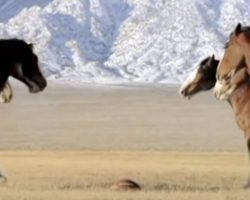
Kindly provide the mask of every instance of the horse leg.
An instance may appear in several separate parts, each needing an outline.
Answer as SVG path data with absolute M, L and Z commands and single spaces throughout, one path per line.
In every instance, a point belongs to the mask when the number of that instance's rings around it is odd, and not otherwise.
M 3 90 L 5 87 L 8 77 L 7 73 L 0 73 L 0 92 L 3 91 Z
M 0 90 L 0 103 L 9 103 L 11 101 L 13 96 L 13 92 L 10 84 L 7 80 L 5 86 L 1 92 Z
M 244 187 L 245 189 L 249 189 L 250 187 L 250 166 L 249 168 L 249 175 L 246 185 Z M 248 154 L 249 158 L 249 164 L 250 162 L 250 138 L 248 138 L 247 141 Z

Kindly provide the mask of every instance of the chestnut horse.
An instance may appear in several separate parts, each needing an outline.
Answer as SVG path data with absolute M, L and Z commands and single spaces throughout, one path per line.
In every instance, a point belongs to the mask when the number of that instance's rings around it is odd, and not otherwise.
M 232 108 L 235 116 L 236 121 L 238 125 L 244 132 L 247 143 L 249 159 L 250 159 L 250 77 L 247 72 L 247 67 L 243 67 L 235 73 L 231 80 L 236 86 L 233 92 L 228 96 L 228 101 Z M 198 67 L 190 76 L 184 84 L 180 87 L 180 93 L 182 96 L 190 98 L 195 94 L 202 91 L 210 90 L 216 83 L 216 72 L 218 65 L 219 61 L 212 56 L 207 58 L 202 61 Z M 250 175 L 247 182 L 245 187 L 248 188 L 250 187 Z
M 226 100 L 234 90 L 236 86 L 236 85 L 232 84 L 228 84 L 231 80 L 235 73 L 243 67 L 247 66 L 249 75 L 250 73 L 250 27 L 246 26 L 241 26 L 240 22 L 236 27 L 234 31 L 230 34 L 229 40 L 227 43 L 226 42 L 224 55 L 218 67 L 217 74 L 217 82 L 215 88 L 215 94 L 218 99 L 222 100 Z M 231 85 L 226 89 L 222 90 L 222 85 Z
M 27 44 L 25 41 L 16 39 L 2 39 L 0 42 L 0 92 L 3 90 L 9 77 L 11 76 L 20 81 L 24 83 L 29 89 L 30 93 L 36 93 L 41 91 L 45 88 L 47 84 L 46 80 L 42 74 L 39 67 L 37 55 L 33 51 L 33 44 Z

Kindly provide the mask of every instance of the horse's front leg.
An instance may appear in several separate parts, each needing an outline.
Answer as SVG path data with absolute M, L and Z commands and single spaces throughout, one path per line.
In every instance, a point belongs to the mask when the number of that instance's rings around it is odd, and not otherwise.
M 249 160 L 249 166 L 250 164 L 250 136 L 249 138 L 248 136 L 247 141 L 248 154 Z M 249 175 L 246 185 L 244 187 L 245 189 L 249 189 L 250 187 L 250 165 L 249 167 Z
M 7 73 L 2 72 L 1 74 L 0 72 L 0 103 L 9 103 L 11 101 L 13 94 L 12 89 L 10 85 L 7 80 L 8 78 L 8 77 Z
M 5 85 L 2 91 L 0 91 L 0 103 L 9 103 L 12 99 L 13 95 L 13 91 L 11 86 L 9 82 L 7 81 L 6 81 Z
M 4 90 L 2 89 L 4 89 L 8 78 L 8 74 L 6 73 L 0 73 L 0 92 Z

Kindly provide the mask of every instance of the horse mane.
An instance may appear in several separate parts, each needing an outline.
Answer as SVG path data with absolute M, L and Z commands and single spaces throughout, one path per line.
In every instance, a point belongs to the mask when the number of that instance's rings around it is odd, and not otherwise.
M 28 45 L 33 51 L 34 49 L 34 44 L 33 43 L 29 43 Z
M 200 63 L 200 65 L 202 65 L 206 64 L 211 57 L 209 55 L 207 58 L 203 59 Z

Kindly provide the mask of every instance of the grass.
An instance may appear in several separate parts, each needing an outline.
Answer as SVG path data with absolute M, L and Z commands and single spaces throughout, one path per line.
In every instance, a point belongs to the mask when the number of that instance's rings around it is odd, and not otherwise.
M 177 95 L 177 88 L 168 89 L 146 88 L 65 88 L 54 88 L 50 86 L 44 93 L 30 97 L 26 90 L 20 88 L 15 91 L 15 97 L 10 106 L 1 106 L 1 129 L 0 152 L 0 168 L 7 173 L 9 178 L 7 184 L 0 183 L 0 200 L 134 200 L 246 200 L 250 195 L 250 191 L 242 189 L 248 174 L 248 161 L 244 136 L 235 123 L 232 112 L 228 105 L 221 102 L 217 102 L 211 94 L 198 95 L 191 101 L 184 101 Z M 143 190 L 139 192 L 117 192 L 110 189 L 113 183 L 122 178 L 128 178 L 137 182 L 142 186 Z
M 0 155 L 2 167 L 7 171 L 9 177 L 8 184 L 0 184 L 0 200 L 42 200 L 46 199 L 57 200 L 108 200 L 117 199 L 130 200 L 134 199 L 139 200 L 158 200 L 172 199 L 170 200 L 201 199 L 237 200 L 244 199 L 250 195 L 250 191 L 242 189 L 247 177 L 248 167 L 248 163 L 246 155 L 242 153 L 188 153 L 166 152 L 126 151 L 16 151 L 1 151 Z M 129 178 L 134 180 L 141 184 L 143 189 L 141 192 L 115 192 L 110 189 L 111 185 L 117 180 L 122 178 Z

